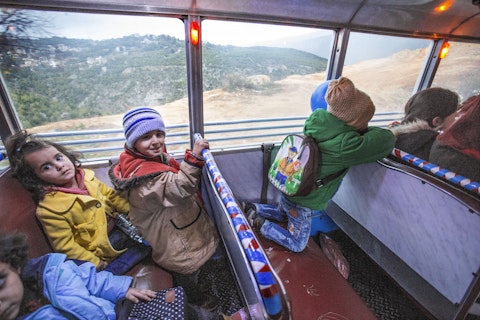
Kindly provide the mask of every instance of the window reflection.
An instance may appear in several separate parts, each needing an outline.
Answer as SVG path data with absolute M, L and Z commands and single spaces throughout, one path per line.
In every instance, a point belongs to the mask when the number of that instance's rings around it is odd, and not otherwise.
M 398 112 L 403 115 L 405 104 L 412 94 L 418 76 L 425 60 L 430 41 L 426 40 L 377 35 L 352 32 L 349 38 L 349 42 L 345 59 L 344 75 L 352 79 L 358 88 L 369 94 L 376 107 L 376 113 L 389 112 Z

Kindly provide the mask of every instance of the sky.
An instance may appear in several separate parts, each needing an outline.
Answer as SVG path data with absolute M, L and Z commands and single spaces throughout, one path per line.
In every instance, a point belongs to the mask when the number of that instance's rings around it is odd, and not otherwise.
M 40 12 L 39 16 L 46 19 L 51 26 L 48 31 L 56 35 L 71 38 L 91 39 L 98 40 L 117 38 L 127 35 L 136 34 L 142 35 L 149 34 L 159 35 L 166 34 L 180 39 L 184 38 L 183 24 L 179 19 L 142 16 L 121 16 L 57 12 Z M 216 44 L 227 45 L 246 46 L 291 37 L 312 33 L 311 29 L 296 27 L 275 26 L 262 24 L 260 33 L 257 25 L 253 24 L 236 22 L 204 21 L 202 25 L 202 37 L 203 41 Z

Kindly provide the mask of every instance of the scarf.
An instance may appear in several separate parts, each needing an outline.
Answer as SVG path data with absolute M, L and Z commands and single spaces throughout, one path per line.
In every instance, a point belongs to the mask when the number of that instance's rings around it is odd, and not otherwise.
M 125 179 L 128 178 L 142 176 L 153 173 L 169 171 L 176 173 L 180 170 L 180 164 L 172 157 L 168 156 L 168 154 L 164 153 L 160 156 L 152 158 L 148 158 L 126 147 L 125 150 L 120 156 L 118 165 L 115 166 L 113 171 L 116 177 Z
M 58 191 L 66 193 L 84 195 L 89 195 L 89 193 L 85 185 L 85 175 L 84 171 L 80 167 L 76 167 L 75 179 L 76 179 L 78 186 L 78 188 L 68 188 L 56 186 L 45 186 L 45 191 L 48 192 L 54 191 Z

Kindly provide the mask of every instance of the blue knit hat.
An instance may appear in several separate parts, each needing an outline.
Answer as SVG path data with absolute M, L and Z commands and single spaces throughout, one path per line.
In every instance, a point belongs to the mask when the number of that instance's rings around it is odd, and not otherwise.
M 135 145 L 136 140 L 145 134 L 152 131 L 157 130 L 161 131 L 165 133 L 165 125 L 163 120 L 160 114 L 155 110 L 151 108 L 145 107 L 139 107 L 130 110 L 124 115 L 123 120 L 124 134 L 126 139 L 126 143 L 127 147 L 131 148 Z
M 325 99 L 325 96 L 329 85 L 331 81 L 332 80 L 327 80 L 321 84 L 316 88 L 312 94 L 310 104 L 311 102 L 311 108 L 312 112 L 320 108 L 326 110 L 327 108 L 327 103 Z

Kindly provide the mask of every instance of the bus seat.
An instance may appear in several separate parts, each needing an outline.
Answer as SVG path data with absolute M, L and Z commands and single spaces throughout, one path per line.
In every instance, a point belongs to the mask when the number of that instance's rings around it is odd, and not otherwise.
M 24 189 L 18 180 L 12 177 L 10 170 L 6 169 L 0 174 L 0 218 L 1 222 L 0 227 L 0 231 L 16 231 L 24 233 L 28 236 L 28 241 L 30 250 L 29 257 L 36 257 L 51 252 L 52 250 L 46 237 L 42 230 L 40 225 L 36 217 L 36 207 L 28 191 Z
M 262 247 L 266 249 L 269 260 L 282 281 L 292 306 L 292 319 L 306 319 L 307 315 L 318 314 L 319 318 L 338 319 L 376 319 L 375 314 L 339 272 L 322 251 L 317 243 L 311 237 L 304 251 L 295 253 L 285 249 L 274 242 L 263 237 L 259 237 Z
M 0 231 L 5 232 L 9 232 L 16 231 L 24 233 L 28 236 L 29 252 L 29 258 L 37 257 L 52 252 L 52 249 L 46 236 L 43 232 L 40 224 L 36 218 L 36 207 L 28 191 L 24 189 L 18 180 L 13 177 L 9 169 L 6 169 L 0 173 Z M 132 269 L 126 274 L 134 277 L 133 286 L 141 288 L 148 288 L 154 290 L 160 290 L 172 287 L 173 283 L 171 275 L 166 271 L 155 264 L 151 258 L 147 258 Z M 108 168 L 103 169 L 108 171 Z
M 259 252 L 265 252 L 271 266 L 278 276 L 279 281 L 284 289 L 279 290 L 284 293 L 290 307 L 291 319 L 304 319 L 311 318 L 313 314 L 319 319 L 377 319 L 373 312 L 331 262 L 311 236 L 306 248 L 301 252 L 295 253 L 264 237 L 256 234 L 256 241 L 263 249 Z M 241 157 L 233 153 L 215 154 L 215 162 L 219 167 L 213 167 L 209 173 L 212 177 L 210 183 L 218 179 L 218 174 L 223 178 L 222 185 L 229 188 L 221 188 L 221 192 L 212 188 L 207 188 L 207 203 L 213 203 L 218 196 L 236 199 L 237 205 L 243 201 L 252 202 L 259 201 L 262 188 L 262 170 L 262 152 L 260 148 L 247 152 L 243 152 Z M 228 243 L 242 239 L 242 235 L 235 236 L 226 234 L 232 232 L 244 233 L 244 226 L 228 227 L 235 222 L 221 223 L 230 215 L 220 214 L 220 210 L 211 210 L 215 215 L 215 221 L 222 226 L 223 236 L 226 240 L 228 248 L 236 247 Z M 269 203 L 274 203 L 280 196 L 279 191 L 273 187 L 267 191 Z M 235 266 L 240 265 L 234 261 L 241 258 L 241 254 L 235 255 L 231 254 Z M 209 180 L 208 175 L 204 174 L 204 183 Z M 231 189 L 231 195 L 225 190 Z M 244 239 L 242 243 L 249 243 Z M 212 176 L 214 171 L 217 176 Z

